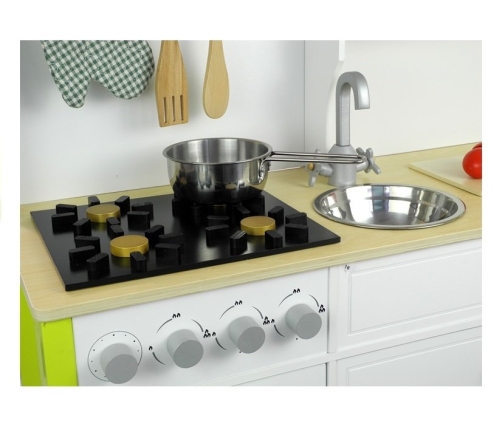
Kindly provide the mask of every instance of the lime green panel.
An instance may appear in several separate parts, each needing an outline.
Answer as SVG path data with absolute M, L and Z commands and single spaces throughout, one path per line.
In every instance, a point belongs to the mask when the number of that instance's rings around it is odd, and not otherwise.
M 73 336 L 72 319 L 65 319 L 57 321 L 44 323 L 40 323 L 40 330 L 42 341 L 42 351 L 44 363 L 44 372 L 47 385 L 54 386 L 73 386 L 78 384 L 76 365 L 76 361 Z
M 20 307 L 20 360 L 21 382 L 22 386 L 37 386 L 41 385 L 41 377 L 40 368 L 37 350 L 36 324 L 32 317 L 23 291 L 21 288 Z

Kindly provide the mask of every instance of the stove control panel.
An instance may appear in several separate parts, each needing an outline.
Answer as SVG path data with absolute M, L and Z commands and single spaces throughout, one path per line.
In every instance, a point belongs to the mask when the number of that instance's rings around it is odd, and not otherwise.
M 209 384 L 213 381 L 312 356 L 327 353 L 327 323 L 328 269 L 313 271 L 194 294 L 77 317 L 73 321 L 78 377 L 80 385 L 105 385 L 114 384 L 137 385 L 190 385 Z

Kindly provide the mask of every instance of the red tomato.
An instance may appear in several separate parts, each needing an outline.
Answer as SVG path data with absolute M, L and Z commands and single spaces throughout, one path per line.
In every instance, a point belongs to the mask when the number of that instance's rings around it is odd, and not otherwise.
M 463 161 L 462 165 L 464 170 L 467 174 L 473 178 L 478 179 L 482 179 L 482 147 L 475 147 L 465 155 Z
M 482 146 L 482 142 L 480 142 L 476 144 L 473 149 L 478 148 L 478 147 L 481 148 Z

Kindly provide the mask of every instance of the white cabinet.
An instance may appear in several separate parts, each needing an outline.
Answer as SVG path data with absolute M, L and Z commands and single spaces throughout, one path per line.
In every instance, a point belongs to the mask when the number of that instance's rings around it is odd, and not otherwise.
M 105 385 L 110 383 L 103 375 L 92 372 L 89 361 L 96 343 L 120 333 L 143 348 L 136 375 L 125 385 L 242 385 L 246 386 L 405 385 L 481 385 L 481 240 L 472 240 L 379 258 L 305 272 L 246 284 L 73 318 L 73 325 L 79 385 Z M 166 345 L 172 334 L 191 330 L 205 352 L 198 363 L 189 368 L 172 357 Z M 254 317 L 266 338 L 254 353 L 241 353 L 230 334 L 230 327 L 242 317 Z M 310 338 L 295 334 L 288 321 L 289 311 L 300 306 L 311 309 L 308 327 L 315 326 L 315 336 Z
M 481 385 L 481 239 L 479 239 L 384 257 L 331 268 L 329 298 L 330 311 L 328 351 L 333 358 L 328 367 L 328 385 Z
M 481 385 L 481 328 L 471 329 L 426 339 L 354 356 L 329 363 L 330 385 L 371 386 L 470 386 Z

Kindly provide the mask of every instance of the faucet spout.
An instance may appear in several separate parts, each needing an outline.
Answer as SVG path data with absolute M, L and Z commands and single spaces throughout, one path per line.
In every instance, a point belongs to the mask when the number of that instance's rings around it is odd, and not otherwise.
M 345 72 L 338 78 L 336 89 L 336 146 L 350 146 L 350 91 L 352 88 L 354 95 L 355 110 L 364 109 L 370 108 L 369 88 L 365 78 L 360 72 Z
M 328 176 L 328 184 L 337 187 L 353 186 L 356 182 L 356 173 L 363 170 L 367 173 L 371 170 L 378 174 L 382 171 L 376 164 L 373 155 L 371 147 L 365 151 L 361 148 L 354 149 L 350 143 L 350 104 L 351 88 L 354 92 L 355 110 L 364 109 L 368 109 L 370 106 L 368 85 L 364 76 L 358 72 L 345 72 L 338 79 L 335 92 L 337 112 L 336 113 L 336 143 L 329 149 L 329 154 L 348 156 L 352 156 L 359 155 L 362 161 L 356 164 L 332 162 L 325 163 L 321 162 L 317 163 L 309 163 L 306 167 L 310 174 L 309 186 L 314 186 L 317 175 Z

